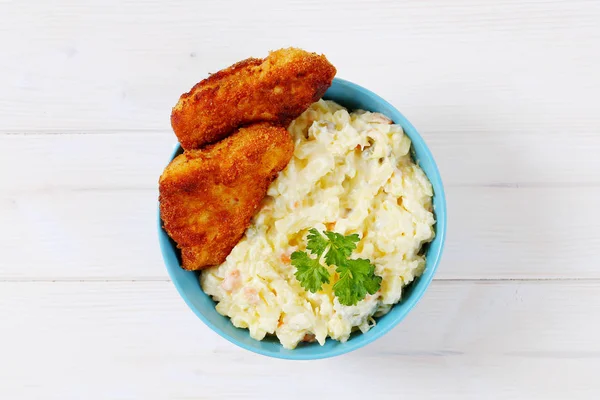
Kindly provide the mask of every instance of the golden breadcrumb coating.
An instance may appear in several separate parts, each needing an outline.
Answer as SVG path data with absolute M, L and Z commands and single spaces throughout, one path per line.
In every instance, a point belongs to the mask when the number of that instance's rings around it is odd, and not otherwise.
M 269 185 L 281 170 L 287 165 L 293 154 L 294 146 L 291 136 L 285 128 L 265 123 L 258 123 L 240 129 L 230 136 L 218 143 L 199 150 L 187 151 L 175 158 L 166 168 L 159 180 L 160 206 L 161 216 L 165 229 L 181 250 L 183 269 L 194 270 L 222 263 L 241 238 L 266 194 Z
M 186 150 L 199 148 L 207 144 L 214 143 L 229 135 L 238 127 L 256 122 L 265 121 L 278 125 L 286 126 L 308 108 L 308 106 L 322 97 L 331 84 L 337 70 L 324 56 L 294 48 L 288 48 L 271 52 L 265 59 L 249 58 L 214 74 L 194 86 L 189 93 L 183 94 L 172 111 L 171 118 L 172 127 L 182 146 Z

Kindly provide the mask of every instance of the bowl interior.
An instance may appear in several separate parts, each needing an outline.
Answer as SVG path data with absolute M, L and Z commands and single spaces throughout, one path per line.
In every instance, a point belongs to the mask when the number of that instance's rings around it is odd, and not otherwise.
M 200 286 L 197 273 L 180 269 L 179 251 L 162 227 L 159 209 L 158 222 L 160 247 L 170 276 L 180 294 L 188 305 L 200 319 L 221 336 L 238 346 L 257 353 L 278 358 L 302 360 L 324 358 L 343 354 L 364 346 L 385 334 L 402 320 L 422 296 L 432 279 L 440 259 L 446 234 L 446 201 L 439 172 L 431 154 L 423 140 L 407 119 L 390 104 L 370 91 L 350 82 L 335 77 L 332 85 L 323 98 L 335 101 L 350 110 L 359 109 L 382 113 L 401 126 L 412 141 L 412 148 L 415 158 L 432 183 L 434 191 L 433 201 L 436 218 L 436 237 L 427 247 L 426 267 L 422 276 L 414 281 L 403 293 L 403 299 L 391 309 L 389 313 L 377 320 L 377 325 L 365 334 L 353 334 L 345 344 L 329 339 L 323 347 L 316 343 L 299 345 L 295 350 L 285 350 L 276 338 L 257 341 L 250 337 L 247 329 L 235 328 L 228 318 L 216 313 L 215 302 L 203 292 Z M 178 145 L 172 157 L 173 158 L 182 151 Z

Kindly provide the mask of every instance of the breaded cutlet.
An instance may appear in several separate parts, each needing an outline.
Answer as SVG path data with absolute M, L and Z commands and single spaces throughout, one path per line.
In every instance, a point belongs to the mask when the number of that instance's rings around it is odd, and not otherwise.
M 294 146 L 291 136 L 285 128 L 267 123 L 258 123 L 240 129 L 222 141 L 199 150 L 186 151 L 177 157 L 167 166 L 159 180 L 160 205 L 161 217 L 166 231 L 181 250 L 183 269 L 194 270 L 222 263 L 241 238 L 264 197 L 270 184 L 289 161 L 293 154 Z
M 322 97 L 331 84 L 336 72 L 335 68 L 324 56 L 294 48 L 274 50 L 264 59 L 248 58 L 214 74 L 195 85 L 189 92 L 182 95 L 172 111 L 171 122 L 174 131 L 184 149 L 196 149 L 208 144 L 217 142 L 230 134 L 237 128 L 241 126 L 264 121 L 285 127 L 316 101 Z

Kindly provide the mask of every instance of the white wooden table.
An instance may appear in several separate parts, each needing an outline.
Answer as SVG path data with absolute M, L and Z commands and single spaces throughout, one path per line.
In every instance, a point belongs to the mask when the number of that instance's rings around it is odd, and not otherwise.
M 305 0 L 283 1 L 114 0 L 0 0 L 0 399 L 300 399 L 598 399 L 600 395 L 600 135 L 600 1 L 591 0 L 540 1 L 422 0 L 399 1 Z M 368 87 L 396 105 L 416 125 L 436 157 L 445 182 L 449 212 L 449 236 L 439 272 L 425 296 L 403 323 L 382 339 L 354 353 L 323 361 L 293 362 L 271 359 L 241 350 L 210 331 L 188 309 L 167 277 L 157 245 L 156 220 L 157 180 L 176 140 L 170 129 L 169 114 L 179 95 L 204 76 L 241 59 L 291 45 L 323 53 L 338 67 L 338 76 Z

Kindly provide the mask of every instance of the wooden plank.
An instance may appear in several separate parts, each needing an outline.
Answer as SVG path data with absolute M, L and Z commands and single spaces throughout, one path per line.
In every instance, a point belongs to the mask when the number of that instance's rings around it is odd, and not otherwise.
M 0 136 L 0 184 L 5 191 L 28 192 L 38 192 L 46 190 L 83 189 L 148 189 L 157 187 L 159 177 L 168 162 L 177 142 L 174 134 L 166 132 L 162 134 L 150 133 L 136 135 L 120 134 L 36 135 L 18 135 Z M 13 167 L 26 161 L 22 168 Z
M 9 279 L 54 279 L 69 278 L 82 279 L 86 278 L 101 279 L 137 279 L 141 277 L 148 279 L 165 279 L 167 275 L 160 255 L 156 222 L 157 214 L 158 194 L 152 190 L 134 191 L 47 191 L 0 200 L 0 225 L 10 229 L 10 235 L 5 235 L 0 244 L 0 249 L 8 255 L 0 276 Z
M 541 134 L 591 133 L 589 129 L 600 125 L 600 115 L 596 112 L 597 94 L 600 87 L 600 56 L 596 50 L 600 44 L 600 3 L 593 1 L 495 1 L 483 6 L 476 0 L 443 1 L 378 1 L 376 5 L 357 1 L 293 0 L 283 5 L 274 1 L 204 3 L 192 0 L 171 1 L 147 0 L 133 2 L 64 0 L 56 2 L 38 2 L 30 8 L 19 2 L 1 2 L 0 46 L 3 50 L 0 79 L 1 131 L 127 130 L 169 129 L 168 115 L 179 95 L 208 74 L 246 57 L 265 55 L 268 50 L 293 45 L 324 53 L 338 66 L 339 76 L 367 86 L 397 106 L 422 132 L 447 131 L 470 132 L 474 135 L 534 132 Z
M 55 135 L 0 135 L 0 186 L 6 192 L 38 192 L 42 190 L 83 189 L 145 189 L 156 188 L 159 176 L 167 163 L 177 140 L 171 131 L 156 133 L 134 133 Z M 424 136 L 434 155 L 446 186 L 549 186 L 600 185 L 600 141 L 597 134 L 571 134 L 567 136 L 552 136 L 508 134 L 497 136 L 486 135 L 476 136 L 459 132 L 429 132 Z
M 366 389 L 372 398 L 395 399 L 399 396 L 423 399 L 497 399 L 516 398 L 539 399 L 592 399 L 600 390 L 595 372 L 600 365 L 600 299 L 598 282 L 535 282 L 513 283 L 435 282 L 413 312 L 393 331 L 369 346 L 344 356 L 310 363 L 275 360 L 252 354 L 230 344 L 210 331 L 187 308 L 170 282 L 127 282 L 13 283 L 2 282 L 0 286 L 0 314 L 5 328 L 0 346 L 3 361 L 0 365 L 0 394 L 3 398 L 96 399 L 112 398 L 177 399 L 206 398 L 249 399 L 298 399 L 311 397 L 363 399 Z
M 456 188 L 448 189 L 448 222 L 449 230 L 446 253 L 438 275 L 447 278 L 548 278 L 600 278 L 597 267 L 600 263 L 600 255 L 596 250 L 600 244 L 600 213 L 596 210 L 600 193 L 600 187 L 569 188 Z
M 600 279 L 600 255 L 597 251 L 600 244 L 600 214 L 596 211 L 600 187 L 543 188 L 485 187 L 450 187 L 448 191 L 448 235 L 445 253 L 437 275 L 441 279 Z M 3 266 L 0 270 L 0 279 L 167 279 L 158 247 L 156 228 L 157 190 L 51 190 L 0 196 L 0 225 L 9 232 L 0 243 L 0 252 L 3 256 Z

